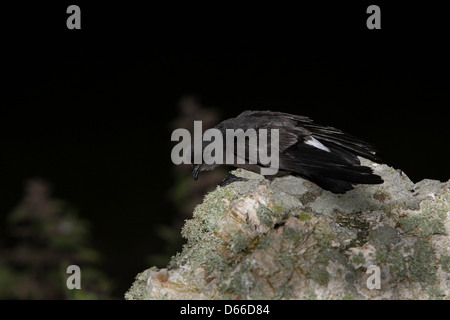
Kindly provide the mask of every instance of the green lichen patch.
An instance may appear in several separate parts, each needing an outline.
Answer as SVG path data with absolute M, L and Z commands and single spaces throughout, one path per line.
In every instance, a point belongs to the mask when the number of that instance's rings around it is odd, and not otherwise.
M 393 227 L 387 226 L 382 226 L 370 231 L 368 234 L 369 243 L 373 245 L 376 249 L 375 256 L 377 263 L 383 263 L 388 262 L 393 263 L 390 260 L 398 258 L 403 258 L 398 248 L 395 249 L 393 253 L 391 250 L 392 248 L 400 239 L 398 233 Z M 401 267 L 397 262 L 393 268 L 395 271 L 397 267 L 397 264 L 399 269 Z
M 443 222 L 446 217 L 446 210 L 442 203 L 435 201 L 423 201 L 420 205 L 420 213 L 416 214 L 412 214 L 404 218 L 400 221 L 401 226 L 404 231 L 421 237 L 427 237 L 434 234 L 445 234 L 445 228 Z
M 448 255 L 442 255 L 440 259 L 441 268 L 446 272 L 450 273 L 450 256 Z
M 282 252 L 275 255 L 275 260 L 279 262 L 286 270 L 290 271 L 294 269 L 295 265 L 295 254 L 290 252 Z
M 383 263 L 387 261 L 389 252 L 386 246 L 375 245 L 375 249 L 376 247 L 375 258 L 378 264 L 379 263 Z
M 226 278 L 230 279 L 229 281 L 220 283 L 217 288 L 226 299 L 230 299 L 230 297 L 236 298 L 249 299 L 268 299 L 267 295 L 264 291 L 262 283 L 255 281 L 255 276 L 252 272 L 252 262 L 249 260 L 244 260 L 238 268 L 232 269 L 231 273 Z
M 263 250 L 270 248 L 271 244 L 271 238 L 269 236 L 265 236 L 259 239 L 261 240 L 258 243 L 256 248 Z
M 288 280 L 286 280 L 286 281 L 277 287 L 276 286 L 273 298 L 274 299 L 288 299 L 294 297 L 294 291 L 292 285 L 289 284 Z
M 311 220 L 311 216 L 309 214 L 305 213 L 301 213 L 297 215 L 297 217 L 299 220 L 304 222 L 307 221 Z
M 271 208 L 270 209 L 274 217 L 280 217 L 284 215 L 285 210 L 283 206 L 279 204 L 272 204 Z
M 226 289 L 226 291 L 236 294 L 242 295 L 246 296 L 255 291 L 254 289 L 255 285 L 254 280 L 251 274 L 245 270 L 243 271 L 240 271 L 235 273 L 232 277 L 230 284 Z
M 262 204 L 261 203 L 256 212 L 258 218 L 262 224 L 270 228 L 273 228 L 275 224 L 282 221 L 289 211 L 281 204 L 274 203 L 270 203 L 270 205 L 268 206 Z
M 423 239 L 417 239 L 414 245 L 411 247 L 404 245 L 398 246 L 393 250 L 385 253 L 385 258 L 383 262 L 387 262 L 391 273 L 399 278 L 405 280 L 410 280 L 424 284 L 433 285 L 436 281 L 436 267 L 437 260 L 431 243 Z
M 309 288 L 305 290 L 304 297 L 305 300 L 317 300 L 317 295 L 313 289 Z
M 317 240 L 319 246 L 322 247 L 328 247 L 330 246 L 332 241 L 335 237 L 335 234 L 331 228 L 329 224 L 328 224 L 323 221 L 324 222 L 321 222 L 317 223 L 313 231 L 314 238 Z
M 271 199 L 274 205 L 277 206 L 284 208 L 282 212 L 280 212 L 281 214 L 288 211 L 293 210 L 297 208 L 302 207 L 302 204 L 298 198 L 296 197 L 283 192 L 281 193 L 276 192 L 272 194 Z
M 215 270 L 224 270 L 227 264 L 227 260 L 223 253 L 223 250 L 219 248 L 224 245 L 224 242 L 220 239 L 207 232 L 201 233 L 200 229 L 195 236 L 188 239 L 196 239 L 193 241 L 188 241 L 188 243 L 183 246 L 182 254 L 176 254 L 169 263 L 168 268 L 175 268 L 188 262 L 193 267 L 190 269 L 194 270 L 200 266 L 205 264 L 206 271 L 209 273 Z M 203 238 L 204 242 L 196 242 L 197 236 L 203 234 Z M 188 232 L 194 232 L 192 229 Z M 189 225 L 186 223 L 185 228 Z
M 342 298 L 342 300 L 355 300 L 354 296 L 350 293 L 346 293 Z
M 218 187 L 216 190 L 206 195 L 202 204 L 198 205 L 195 209 L 193 215 L 193 219 L 187 221 L 182 231 L 182 236 L 189 240 L 187 241 L 197 242 L 203 240 L 204 234 L 208 232 L 216 232 L 220 227 L 220 219 L 227 213 L 226 201 L 230 201 L 234 197 L 234 193 L 229 189 Z
M 272 228 L 274 224 L 273 220 L 272 219 L 273 215 L 271 210 L 266 206 L 262 205 L 260 205 L 256 212 L 258 218 L 262 224 L 270 228 Z
M 188 240 L 183 249 L 183 254 L 179 254 L 172 258 L 169 267 L 177 266 L 186 262 L 185 255 L 189 255 L 189 262 L 192 266 L 194 270 L 201 265 L 205 265 L 208 273 L 214 270 L 223 270 L 228 262 L 219 246 L 224 246 L 224 242 L 219 238 L 215 236 L 215 232 L 220 228 L 220 224 L 221 218 L 225 216 L 227 212 L 227 201 L 231 201 L 235 196 L 234 192 L 230 189 L 219 187 L 214 191 L 206 195 L 203 203 L 196 207 L 193 214 L 193 219 L 187 220 L 182 230 L 182 236 Z
M 210 272 L 215 269 L 223 270 L 227 262 L 222 252 L 218 248 L 225 243 L 215 236 L 212 231 L 195 219 L 186 221 L 182 234 L 188 239 L 188 243 L 183 246 L 183 255 L 177 255 L 170 260 L 169 267 L 170 267 L 185 263 L 184 253 L 189 255 L 189 263 L 192 264 L 193 270 L 204 264 L 207 266 L 207 272 Z
M 308 275 L 309 275 L 310 280 L 311 279 L 320 285 L 327 286 L 331 278 L 331 276 L 324 266 L 317 266 L 311 270 Z
M 243 251 L 247 248 L 247 240 L 246 236 L 242 233 L 236 233 L 231 236 L 231 237 L 229 246 L 231 251 L 235 254 L 236 254 Z
M 414 245 L 414 251 L 410 258 L 410 266 L 409 270 L 413 281 L 429 284 L 435 283 L 436 279 L 436 259 L 432 245 L 428 242 L 422 239 L 418 239 Z
M 365 259 L 363 254 L 364 253 L 360 252 L 352 257 L 352 261 L 356 264 L 363 264 L 365 263 Z
M 130 289 L 125 293 L 125 298 L 128 299 L 141 300 L 147 298 L 148 294 L 147 285 L 147 280 L 149 276 L 150 272 L 159 270 L 155 267 L 153 267 L 140 273 L 135 277 L 135 281 L 132 285 Z
M 398 246 L 392 251 L 387 259 L 388 263 L 390 264 L 389 266 L 390 272 L 391 272 L 396 275 L 402 279 L 407 279 L 409 274 L 407 262 L 406 253 L 403 246 Z
M 444 295 L 445 297 L 445 292 L 438 288 L 433 286 L 434 287 L 430 287 L 427 291 L 428 295 L 428 299 L 431 300 L 443 300 Z
M 297 244 L 301 242 L 304 236 L 301 230 L 299 230 L 295 228 L 290 227 L 286 227 L 283 231 L 283 238 L 292 243 Z
M 208 245 L 200 246 L 196 246 L 195 249 L 190 251 L 189 258 L 189 263 L 192 267 L 193 270 L 203 265 L 204 265 L 207 273 L 210 273 L 215 270 L 221 271 L 227 268 L 228 262 L 222 251 L 217 248 L 223 243 L 218 241 L 214 241 L 209 243 Z M 182 252 L 188 252 L 184 247 Z
M 315 261 L 316 264 L 325 266 L 326 267 L 328 266 L 329 262 L 332 258 L 331 254 L 332 256 L 333 251 L 322 251 L 317 254 Z

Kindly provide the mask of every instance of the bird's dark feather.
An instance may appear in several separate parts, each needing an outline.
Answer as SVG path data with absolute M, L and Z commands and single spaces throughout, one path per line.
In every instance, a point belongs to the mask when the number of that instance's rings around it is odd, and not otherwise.
M 279 137 L 280 165 L 278 176 L 289 175 L 297 175 L 305 178 L 315 183 L 324 189 L 337 193 L 343 193 L 354 188 L 351 184 L 378 184 L 384 182 L 381 178 L 373 173 L 371 168 L 361 165 L 358 156 L 374 161 L 380 161 L 373 146 L 359 139 L 332 127 L 316 124 L 307 117 L 278 112 L 266 111 L 245 111 L 235 118 L 229 119 L 222 122 L 215 127 L 225 133 L 225 129 L 256 129 L 269 129 L 269 142 L 270 140 L 270 129 L 279 129 Z M 325 150 L 306 143 L 314 139 L 321 143 Z M 254 171 L 256 166 L 238 165 Z M 246 141 L 246 150 L 248 150 L 248 141 Z M 260 162 L 257 166 L 264 166 Z M 326 151 L 325 147 L 329 149 L 330 152 Z

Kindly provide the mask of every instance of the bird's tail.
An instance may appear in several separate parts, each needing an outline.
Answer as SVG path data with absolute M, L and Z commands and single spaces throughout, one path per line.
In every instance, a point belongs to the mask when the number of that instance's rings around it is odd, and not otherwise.
M 353 184 L 378 184 L 383 183 L 383 179 L 372 172 L 371 168 L 364 166 L 353 166 L 349 167 L 331 166 L 319 168 L 309 168 L 305 173 L 301 174 L 322 188 L 335 193 L 345 193 L 345 192 L 353 189 Z
M 359 140 L 345 140 L 345 138 L 335 139 L 321 139 L 319 135 L 314 135 L 323 145 L 327 147 L 328 151 L 321 150 L 305 143 L 298 144 L 285 151 L 287 156 L 283 160 L 283 167 L 315 183 L 324 189 L 336 193 L 344 193 L 349 190 L 353 189 L 353 184 L 378 184 L 383 183 L 382 178 L 374 173 L 370 167 L 361 165 L 357 155 L 363 155 L 370 159 L 378 159 L 369 144 L 360 142 Z

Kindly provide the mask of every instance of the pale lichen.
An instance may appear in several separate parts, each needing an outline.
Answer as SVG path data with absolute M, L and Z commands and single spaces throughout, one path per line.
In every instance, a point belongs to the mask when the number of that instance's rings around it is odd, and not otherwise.
M 344 195 L 337 195 L 322 190 L 313 184 L 298 177 L 286 177 L 269 181 L 259 175 L 241 170 L 234 171 L 236 175 L 248 178 L 248 182 L 237 182 L 209 193 L 193 213 L 193 219 L 187 220 L 181 234 L 188 240 L 182 251 L 173 257 L 161 282 L 161 270 L 153 267 L 139 274 L 126 296 L 127 299 L 380 299 L 450 299 L 448 280 L 450 276 L 450 262 L 448 235 L 450 228 L 450 199 L 449 184 L 428 180 L 414 184 L 403 174 L 385 165 L 374 166 L 364 160 L 385 182 L 381 185 L 358 186 Z M 367 288 L 368 268 L 380 267 L 381 289 Z
M 403 229 L 406 232 L 422 237 L 427 237 L 434 234 L 445 234 L 446 232 L 443 223 L 447 215 L 447 212 L 441 202 L 433 201 L 423 201 L 420 205 L 420 213 L 414 213 L 400 220 L 401 225 Z

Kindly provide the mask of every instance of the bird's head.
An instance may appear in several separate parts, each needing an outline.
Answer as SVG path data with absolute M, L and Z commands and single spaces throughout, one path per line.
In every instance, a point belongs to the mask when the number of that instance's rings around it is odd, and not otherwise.
M 200 164 L 197 164 L 193 165 L 192 175 L 194 180 L 197 180 L 198 178 L 199 173 L 205 171 L 209 171 L 214 169 L 220 165 L 216 164 L 209 164 L 204 163 Z
M 199 174 L 202 170 L 201 171 L 202 164 L 198 164 L 193 166 L 192 175 L 194 180 L 197 180 Z

